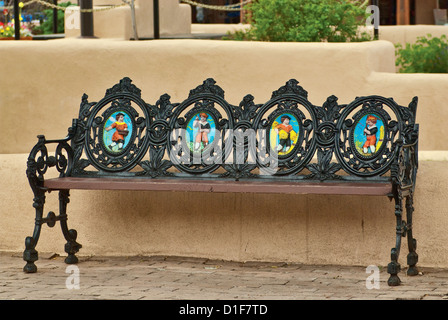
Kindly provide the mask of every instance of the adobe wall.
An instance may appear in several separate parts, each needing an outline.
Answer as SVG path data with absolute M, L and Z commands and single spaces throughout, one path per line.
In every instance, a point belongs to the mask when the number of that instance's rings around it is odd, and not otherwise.
M 94 0 L 93 7 L 94 36 L 100 38 L 121 39 L 128 40 L 134 37 L 131 10 L 129 6 L 123 6 L 103 11 L 104 7 L 124 4 L 121 0 Z M 181 3 L 177 0 L 165 0 L 159 2 L 159 30 L 160 36 L 175 35 L 189 35 L 191 32 L 191 9 L 190 5 Z M 154 24 L 153 1 L 141 0 L 135 2 L 135 19 L 137 32 L 139 39 L 154 38 Z M 74 22 L 68 19 L 66 14 L 65 38 L 76 38 L 80 37 L 80 30 L 66 25 Z M 68 12 L 79 12 L 79 7 L 75 6 L 70 8 Z
M 393 44 L 386 41 L 347 44 L 335 43 L 274 43 L 207 40 L 170 40 L 129 42 L 106 39 L 89 40 L 77 39 L 65 39 L 42 42 L 26 41 L 3 41 L 0 46 L 0 54 L 3 64 L 2 74 L 9 75 L 0 78 L 0 106 L 4 120 L 3 128 L 9 137 L 0 144 L 0 153 L 27 153 L 35 143 L 37 134 L 43 134 L 50 138 L 65 136 L 73 118 L 77 116 L 83 93 L 89 94 L 89 101 L 99 101 L 107 90 L 125 76 L 130 77 L 135 85 L 142 89 L 142 97 L 148 103 L 154 104 L 163 93 L 171 94 L 171 102 L 180 102 L 188 97 L 188 92 L 208 78 L 214 78 L 224 90 L 228 102 L 238 105 L 246 94 L 251 93 L 255 98 L 255 103 L 264 103 L 270 98 L 272 91 L 276 90 L 288 80 L 295 77 L 309 93 L 309 99 L 316 105 L 322 105 L 328 96 L 336 94 L 341 104 L 352 102 L 356 96 L 375 94 L 393 97 L 399 104 L 407 105 L 414 96 L 419 96 L 418 121 L 421 126 L 420 150 L 448 150 L 448 140 L 442 138 L 448 134 L 448 128 L 443 122 L 433 120 L 448 118 L 448 108 L 442 108 L 446 103 L 444 88 L 448 88 L 448 76 L 440 74 L 395 74 Z
M 98 255 L 159 255 L 186 256 L 239 261 L 281 261 L 310 264 L 369 265 L 387 265 L 390 258 L 390 249 L 395 246 L 395 227 L 394 204 L 385 197 L 243 194 L 198 193 L 178 192 L 119 192 L 71 190 L 68 208 L 68 226 L 78 231 L 78 242 L 83 245 L 79 256 Z M 448 156 L 446 152 L 426 155 L 424 151 L 421 155 L 415 201 L 413 232 L 418 244 L 419 263 L 421 267 L 448 267 L 448 235 L 445 228 L 448 223 L 448 210 L 444 196 L 448 191 Z M 0 172 L 2 176 L 0 217 L 1 221 L 0 250 L 4 251 L 23 252 L 25 238 L 32 235 L 34 223 L 33 195 L 28 185 L 25 173 L 26 154 L 0 154 Z M 53 252 L 65 256 L 64 247 L 65 241 L 58 223 L 53 229 L 43 226 L 37 250 L 42 253 Z M 58 193 L 48 193 L 44 214 L 58 210 Z M 403 238 L 400 262 L 406 268 L 407 238 Z

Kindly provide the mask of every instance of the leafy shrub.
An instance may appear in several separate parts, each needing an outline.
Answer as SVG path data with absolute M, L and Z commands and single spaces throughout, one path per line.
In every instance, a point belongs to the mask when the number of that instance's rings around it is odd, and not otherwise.
M 430 34 L 426 36 L 418 37 L 415 44 L 406 43 L 405 48 L 400 44 L 395 44 L 397 57 L 395 65 L 400 67 L 399 72 L 404 73 L 448 73 L 448 40 L 446 35 L 442 35 L 440 38 L 434 37 Z
M 251 26 L 248 30 L 240 31 L 228 35 L 225 39 L 240 40 L 273 41 L 300 42 L 318 42 L 322 41 L 335 42 L 360 41 L 372 40 L 372 37 L 365 33 L 359 34 L 358 27 L 365 24 L 368 15 L 365 10 L 365 8 L 360 6 L 362 1 L 336 0 L 258 0 L 248 5 L 248 19 Z
M 48 9 L 43 11 L 47 19 L 40 25 L 38 33 L 48 34 L 52 34 L 53 32 L 53 9 Z M 58 10 L 57 13 L 57 20 L 58 18 L 57 29 L 58 33 L 64 33 L 65 18 L 65 14 L 63 10 Z M 66 3 L 62 3 L 58 4 L 58 6 L 65 7 L 76 5 L 70 2 L 64 2 Z

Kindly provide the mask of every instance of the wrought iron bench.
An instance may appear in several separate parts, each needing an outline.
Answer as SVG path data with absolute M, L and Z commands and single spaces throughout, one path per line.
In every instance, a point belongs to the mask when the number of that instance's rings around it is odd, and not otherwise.
M 181 103 L 171 103 L 169 94 L 163 94 L 154 106 L 141 100 L 141 91 L 127 77 L 106 91 L 105 97 L 98 102 L 89 102 L 86 93 L 82 98 L 78 119 L 74 119 L 66 138 L 58 140 L 48 140 L 43 136 L 38 136 L 38 141 L 30 153 L 27 164 L 27 176 L 34 194 L 35 224 L 33 236 L 26 238 L 23 258 L 27 263 L 23 270 L 29 273 L 37 271 L 35 262 L 38 258 L 36 247 L 43 223 L 51 227 L 59 220 L 66 241 L 65 250 L 68 255 L 65 262 L 70 264 L 79 262 L 75 255 L 81 247 L 77 240 L 77 232 L 67 226 L 67 207 L 70 189 L 223 192 L 362 195 L 386 196 L 395 201 L 396 243 L 391 252 L 391 261 L 388 266 L 389 285 L 398 285 L 400 266 L 398 260 L 402 237 L 408 236 L 408 276 L 417 274 L 416 240 L 412 236 L 413 199 L 418 163 L 418 125 L 415 121 L 418 98 L 414 97 L 408 107 L 398 105 L 393 99 L 379 96 L 358 97 L 348 105 L 338 105 L 336 96 L 330 96 L 322 106 L 315 106 L 308 100 L 306 91 L 293 79 L 272 93 L 271 99 L 263 104 L 255 104 L 253 95 L 246 95 L 238 106 L 229 104 L 224 98 L 224 92 L 212 78 L 190 91 L 188 98 Z M 46 192 L 59 191 L 59 216 L 51 211 L 43 217 Z M 59 178 L 43 179 L 49 167 L 55 167 Z M 54 155 L 49 155 L 48 145 L 53 147 Z M 403 218 L 405 208 L 407 222 Z

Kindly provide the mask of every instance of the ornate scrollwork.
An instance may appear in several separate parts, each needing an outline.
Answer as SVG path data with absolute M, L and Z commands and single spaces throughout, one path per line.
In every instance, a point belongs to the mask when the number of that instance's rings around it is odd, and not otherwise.
M 141 175 L 148 175 L 154 178 L 161 176 L 168 176 L 173 175 L 166 171 L 174 165 L 168 160 L 162 158 L 165 152 L 165 147 L 155 146 L 150 146 L 150 160 L 141 161 L 140 165 L 144 170 L 144 172 L 138 174 Z
M 391 175 L 394 182 L 401 190 L 411 190 L 411 193 L 414 189 L 416 184 L 416 177 L 418 166 L 418 158 L 417 145 L 414 141 L 414 144 L 404 145 L 399 150 L 393 170 L 391 168 Z
M 67 147 L 59 148 L 53 159 L 43 155 L 36 158 L 34 166 L 39 174 L 43 174 L 49 164 L 54 165 L 62 172 L 77 176 L 91 176 L 120 172 L 127 174 L 154 177 L 188 174 L 194 175 L 211 174 L 219 168 L 225 170 L 216 176 L 236 178 L 255 178 L 266 170 L 273 176 L 285 176 L 291 179 L 342 180 L 345 175 L 339 175 L 340 169 L 358 177 L 380 176 L 389 171 L 400 171 L 401 162 L 394 163 L 401 145 L 414 144 L 418 139 L 418 125 L 414 124 L 418 99 L 414 98 L 407 108 L 399 106 L 395 101 L 378 96 L 360 97 L 348 105 L 339 105 L 337 96 L 329 96 L 322 106 L 315 106 L 307 100 L 308 94 L 295 79 L 290 79 L 277 90 L 273 91 L 271 99 L 263 104 L 256 104 L 251 94 L 246 95 L 238 105 L 232 106 L 224 100 L 224 92 L 211 77 L 190 91 L 187 99 L 181 103 L 172 103 L 168 94 L 161 95 L 154 105 L 146 104 L 141 98 L 141 92 L 128 77 L 107 90 L 104 98 L 98 102 L 89 102 L 86 93 L 82 98 L 78 118 L 73 121 L 71 137 L 72 162 L 66 157 Z M 108 119 L 120 112 L 126 115 L 132 128 L 123 144 L 123 149 L 110 148 L 105 139 Z M 364 126 L 365 118 L 372 114 L 381 125 L 381 143 L 376 144 L 375 149 L 363 150 L 357 140 L 357 128 Z M 198 136 L 191 128 L 199 123 L 201 113 L 207 118 L 211 132 Z M 407 157 L 417 164 L 416 145 Z M 286 131 L 282 132 L 281 121 L 288 118 L 290 123 L 285 125 Z M 310 162 L 317 154 L 317 163 Z M 309 173 L 301 174 L 303 169 L 309 169 Z
M 231 145 L 231 138 L 225 136 L 228 130 L 233 130 L 235 126 L 235 120 L 233 114 L 233 107 L 224 100 L 224 91 L 216 84 L 215 80 L 209 78 L 203 82 L 203 84 L 190 91 L 189 97 L 183 102 L 177 105 L 169 121 L 171 132 L 167 144 L 167 150 L 170 160 L 180 173 L 184 173 L 195 175 L 212 172 L 219 168 L 232 151 L 227 145 Z
M 163 120 L 157 120 L 152 123 L 152 124 L 148 131 L 149 131 L 149 138 L 152 144 L 158 145 L 163 144 L 165 144 L 167 139 L 170 132 L 169 125 L 167 121 Z
M 259 104 L 256 105 L 254 102 L 254 98 L 253 96 L 249 94 L 244 97 L 241 103 L 240 103 L 238 107 L 234 106 L 234 116 L 236 120 L 240 122 L 247 121 L 249 122 L 255 118 L 257 114 L 257 110 L 262 106 Z
M 330 96 L 323 105 L 322 107 L 318 107 L 315 109 L 317 114 L 316 115 L 319 122 L 316 132 L 318 143 L 321 146 L 329 146 L 333 144 L 336 136 L 336 126 L 335 122 L 340 116 L 340 111 L 343 106 L 339 106 L 337 102 L 338 98 L 334 96 Z
M 82 100 L 80 106 L 79 114 L 79 118 L 80 120 L 85 119 L 90 115 L 90 112 L 95 103 L 89 103 L 88 100 L 88 95 L 84 93 L 82 97 Z
M 335 174 L 341 169 L 341 165 L 337 163 L 331 163 L 333 153 L 333 149 L 329 148 L 324 149 L 319 147 L 317 150 L 317 157 L 318 161 L 319 162 L 307 165 L 307 169 L 309 169 L 311 173 L 304 178 L 306 179 L 310 179 L 323 181 L 326 180 L 341 179 L 341 177 Z
M 129 77 L 125 77 L 117 84 L 115 85 L 111 88 L 106 90 L 106 97 L 108 96 L 112 96 L 118 94 L 125 93 L 129 93 L 134 95 L 140 98 L 141 96 L 141 90 L 134 85 Z
M 129 99 L 118 99 L 111 102 L 111 106 L 104 111 L 100 116 L 92 117 L 98 113 L 92 115 L 89 133 L 86 138 L 87 142 L 86 147 L 93 165 L 105 171 L 112 171 L 121 170 L 122 167 L 126 167 L 130 163 L 132 163 L 139 150 L 138 146 L 140 142 L 137 137 L 142 137 L 142 132 L 146 127 L 146 125 L 135 109 L 131 108 L 131 103 Z M 128 117 L 130 122 L 126 125 L 128 129 L 129 141 L 126 145 L 124 138 L 125 134 L 121 135 L 123 137 L 122 147 L 117 150 L 111 147 L 114 140 L 109 141 L 105 139 L 106 131 L 108 131 L 107 123 L 111 117 L 122 114 Z
M 397 141 L 402 138 L 404 131 L 403 121 L 400 114 L 400 107 L 391 99 L 387 99 L 380 97 L 365 97 L 358 98 L 344 109 L 337 123 L 336 155 L 343 169 L 351 174 L 359 176 L 380 176 L 389 170 L 397 151 Z
M 259 108 L 253 123 L 254 129 L 264 131 L 264 135 L 258 139 L 258 146 L 266 146 L 266 152 L 260 149 L 262 157 L 258 161 L 259 170 L 267 170 L 274 176 L 286 176 L 300 173 L 311 159 L 315 151 L 316 140 L 315 133 L 317 126 L 317 120 L 315 107 L 307 100 L 307 93 L 302 87 L 298 86 L 298 80 L 290 79 L 284 86 L 273 92 L 271 100 Z M 265 152 L 270 161 L 266 161 Z M 298 175 L 293 178 L 299 178 Z
M 173 109 L 174 109 L 179 105 L 178 103 L 174 104 L 171 103 L 170 100 L 171 97 L 167 94 L 163 94 L 158 101 L 157 101 L 155 106 L 149 106 L 150 110 L 150 116 L 155 120 L 162 120 L 166 121 L 170 119 L 173 113 Z
M 152 123 L 149 129 L 149 138 L 152 145 L 156 145 L 160 146 L 166 144 L 170 131 L 169 119 L 172 117 L 173 111 L 179 104 L 172 104 L 170 101 L 170 96 L 164 93 L 156 103 L 156 105 L 154 106 L 149 105 L 150 110 L 150 115 L 152 119 Z
M 308 92 L 298 85 L 300 83 L 295 79 L 291 79 L 287 81 L 285 85 L 281 87 L 277 90 L 272 93 L 271 99 L 275 98 L 282 95 L 290 93 L 291 94 L 296 94 L 306 99 L 307 99 L 308 95 Z
M 44 136 L 41 134 L 38 138 L 38 142 L 30 154 L 27 161 L 27 176 L 33 186 L 40 186 L 44 176 L 49 168 L 56 167 L 60 177 L 71 175 L 69 164 L 71 165 L 73 161 L 73 153 L 71 148 L 67 141 L 71 138 L 70 136 L 65 139 L 55 140 L 46 140 Z M 48 154 L 47 144 L 57 144 L 54 156 Z
M 194 89 L 191 90 L 189 95 L 190 97 L 195 95 L 207 93 L 218 96 L 222 98 L 224 98 L 224 90 L 217 85 L 215 80 L 211 78 L 209 78 L 204 81 L 202 85 L 200 85 Z
M 72 142 L 72 147 L 74 151 L 74 162 L 73 171 L 75 175 L 94 175 L 128 170 L 136 166 L 147 151 L 150 133 L 148 129 L 151 124 L 150 107 L 141 98 L 141 91 L 132 82 L 129 78 L 125 78 L 108 90 L 104 98 L 97 103 L 89 103 L 87 95 L 83 95 L 80 109 L 79 118 L 74 121 L 74 136 Z M 87 170 L 91 166 L 99 171 Z M 156 137 L 160 133 L 156 132 Z

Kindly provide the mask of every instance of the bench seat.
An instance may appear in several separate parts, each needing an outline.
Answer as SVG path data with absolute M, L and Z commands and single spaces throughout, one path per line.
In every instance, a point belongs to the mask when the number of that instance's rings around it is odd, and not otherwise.
M 332 195 L 357 195 L 386 196 L 392 193 L 392 184 L 385 182 L 370 183 L 356 182 L 305 182 L 283 181 L 266 181 L 242 180 L 238 181 L 230 180 L 215 180 L 211 179 L 207 180 L 187 179 L 182 180 L 176 179 L 159 179 L 153 180 L 142 178 L 90 178 L 67 177 L 46 180 L 43 186 L 49 190 L 68 190 L 72 189 L 91 190 L 118 190 L 141 191 L 174 191 L 197 192 L 234 193 L 254 193 L 309 194 Z

